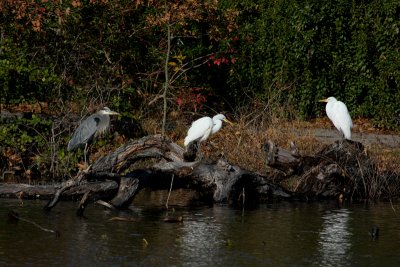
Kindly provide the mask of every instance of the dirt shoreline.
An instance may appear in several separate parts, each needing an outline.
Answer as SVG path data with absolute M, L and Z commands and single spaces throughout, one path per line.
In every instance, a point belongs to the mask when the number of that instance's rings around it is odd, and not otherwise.
M 362 143 L 364 145 L 378 145 L 390 148 L 400 148 L 400 135 L 392 134 L 365 133 L 352 132 L 352 140 Z M 336 129 L 314 128 L 310 128 L 306 129 L 302 129 L 298 131 L 297 136 L 313 136 L 320 142 L 325 144 L 332 143 L 337 140 L 341 138 L 337 130 Z

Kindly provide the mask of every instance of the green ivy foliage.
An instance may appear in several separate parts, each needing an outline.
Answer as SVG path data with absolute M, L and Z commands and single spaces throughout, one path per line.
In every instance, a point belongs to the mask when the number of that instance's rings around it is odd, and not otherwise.
M 47 66 L 39 66 L 34 60 L 30 60 L 27 55 L 28 52 L 26 48 L 27 44 L 18 44 L 14 42 L 8 36 L 2 40 L 0 51 L 0 88 L 1 92 L 0 99 L 2 103 L 12 104 L 42 101 L 51 101 L 54 96 L 53 92 L 59 83 L 59 77 L 52 70 L 52 64 L 48 64 Z
M 352 116 L 373 118 L 378 126 L 398 128 L 400 123 L 400 89 L 398 84 L 400 80 L 399 64 L 400 30 L 400 1 L 376 0 L 374 1 L 336 1 L 332 2 L 320 1 L 259 1 L 241 4 L 243 9 L 240 24 L 241 41 L 247 42 L 241 46 L 242 52 L 238 72 L 241 82 L 250 85 L 250 90 L 255 96 L 268 97 L 269 88 L 272 84 L 276 90 L 285 90 L 286 97 L 282 101 L 290 101 L 291 105 L 298 107 L 301 115 L 308 118 L 318 115 L 322 110 L 316 101 L 324 97 L 335 96 L 347 104 Z
M 203 94 L 200 99 L 206 98 L 208 107 L 222 109 L 234 109 L 239 104 L 251 103 L 255 100 L 275 99 L 277 107 L 283 104 L 303 118 L 311 118 L 323 115 L 323 108 L 316 100 L 333 95 L 346 103 L 353 117 L 365 117 L 373 119 L 378 127 L 399 128 L 400 116 L 400 96 L 398 83 L 400 79 L 400 29 L 400 2 L 393 0 L 346 1 L 340 0 L 331 2 L 312 0 L 303 1 L 289 0 L 220 0 L 216 7 L 207 8 L 212 2 L 203 2 L 195 7 L 205 9 L 196 16 L 185 14 L 170 14 L 179 17 L 171 24 L 172 38 L 170 74 L 174 78 L 168 93 L 169 102 L 175 105 L 181 95 L 190 95 L 194 88 Z M 149 102 L 162 92 L 166 51 L 166 23 L 162 20 L 167 9 L 158 2 L 119 0 L 104 1 L 10 1 L 0 6 L 1 37 L 0 42 L 0 98 L 2 103 L 17 103 L 30 101 L 71 100 L 84 105 L 93 100 L 110 102 L 124 114 L 131 114 L 139 109 L 147 111 Z M 23 2 L 28 5 L 26 9 L 14 6 Z M 178 1 L 166 1 L 175 9 Z
M 51 125 L 51 121 L 42 119 L 36 115 L 32 115 L 32 117 L 28 119 L 26 118 L 19 118 L 15 119 L 12 123 L 6 123 L 1 119 L 0 136 L 0 142 L 3 146 L 7 146 L 12 147 L 22 152 L 38 150 L 42 150 L 46 146 L 48 141 L 45 136 L 50 131 Z

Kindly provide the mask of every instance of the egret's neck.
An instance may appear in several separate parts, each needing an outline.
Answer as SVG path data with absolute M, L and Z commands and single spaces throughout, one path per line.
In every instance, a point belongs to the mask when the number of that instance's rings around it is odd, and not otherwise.
M 220 130 L 222 126 L 222 121 L 220 120 L 213 120 L 214 125 L 212 129 L 211 134 L 213 134 Z
M 326 111 L 328 114 L 330 109 L 331 110 L 333 106 L 337 101 L 331 101 L 333 100 L 329 101 L 326 105 Z

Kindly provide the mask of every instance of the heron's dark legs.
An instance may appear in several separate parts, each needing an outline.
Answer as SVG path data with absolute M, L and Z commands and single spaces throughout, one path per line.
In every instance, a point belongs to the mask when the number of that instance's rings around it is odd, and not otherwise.
M 87 157 L 87 149 L 88 145 L 89 144 L 85 143 L 84 154 L 84 159 L 86 166 L 88 164 Z

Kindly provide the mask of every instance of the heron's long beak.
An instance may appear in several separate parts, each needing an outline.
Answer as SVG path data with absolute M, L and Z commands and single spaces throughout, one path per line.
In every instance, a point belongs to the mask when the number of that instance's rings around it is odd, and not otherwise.
M 234 123 L 225 118 L 225 119 L 222 120 L 232 125 L 234 125 Z
M 328 102 L 328 99 L 321 99 L 323 100 L 319 100 L 319 102 Z
M 111 115 L 121 115 L 117 112 L 113 111 L 107 111 L 106 114 Z

